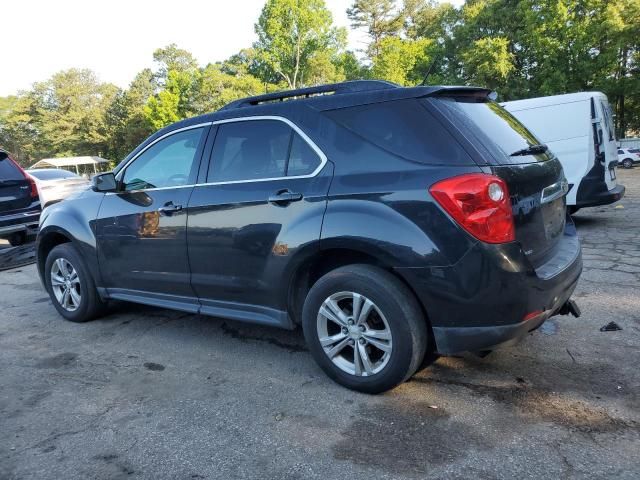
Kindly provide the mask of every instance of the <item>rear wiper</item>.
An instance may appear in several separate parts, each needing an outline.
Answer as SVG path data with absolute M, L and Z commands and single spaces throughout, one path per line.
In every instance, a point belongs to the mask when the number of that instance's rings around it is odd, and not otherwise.
M 509 155 L 512 156 L 517 156 L 532 155 L 545 153 L 548 149 L 547 145 L 541 144 L 535 144 L 523 149 L 514 152 Z

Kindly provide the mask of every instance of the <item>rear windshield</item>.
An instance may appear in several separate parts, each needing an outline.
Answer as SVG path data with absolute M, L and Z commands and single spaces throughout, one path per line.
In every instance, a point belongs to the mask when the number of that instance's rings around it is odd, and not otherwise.
M 339 109 L 325 112 L 331 119 L 367 141 L 393 154 L 415 162 L 438 165 L 466 165 L 473 164 L 472 160 L 453 137 L 431 113 L 417 99 L 407 99 Z
M 544 154 L 538 155 L 511 156 L 513 153 L 541 143 L 528 129 L 513 116 L 498 104 L 485 98 L 460 96 L 462 97 L 442 97 L 432 100 L 435 105 L 441 108 L 444 114 L 466 134 L 471 134 L 487 149 L 499 163 L 528 163 L 547 160 L 548 156 Z
M 24 180 L 24 176 L 20 170 L 10 159 L 5 159 L 0 161 L 0 181 L 7 181 Z
M 72 178 L 80 178 L 79 176 L 71 172 L 64 170 L 29 170 L 28 173 L 37 179 L 46 181 L 47 180 L 61 179 Z

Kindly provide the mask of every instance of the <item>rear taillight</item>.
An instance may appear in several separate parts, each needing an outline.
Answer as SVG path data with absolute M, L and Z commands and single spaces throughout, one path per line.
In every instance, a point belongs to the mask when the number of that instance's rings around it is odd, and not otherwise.
M 30 189 L 31 187 L 30 194 L 31 198 L 36 198 L 39 196 L 37 186 L 33 178 L 27 175 L 27 178 L 30 184 Z
M 506 183 L 499 177 L 487 174 L 465 174 L 440 181 L 431 186 L 429 190 L 431 194 L 444 210 L 462 227 L 469 233 L 481 241 L 494 244 L 515 241 L 515 229 L 509 194 Z
M 8 160 L 10 160 L 22 174 L 27 181 L 29 182 L 30 186 L 30 196 L 34 199 L 39 197 L 38 193 L 37 186 L 33 178 L 15 161 L 9 157 Z

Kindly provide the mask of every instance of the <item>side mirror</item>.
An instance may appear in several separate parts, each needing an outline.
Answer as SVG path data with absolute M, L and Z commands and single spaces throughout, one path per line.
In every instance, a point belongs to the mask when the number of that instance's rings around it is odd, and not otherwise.
M 94 191 L 99 192 L 114 192 L 117 188 L 117 184 L 115 176 L 111 171 L 106 173 L 98 174 L 93 177 L 91 182 L 91 186 Z
M 0 161 L 2 161 L 8 158 L 8 153 L 6 151 L 2 150 L 0 150 Z

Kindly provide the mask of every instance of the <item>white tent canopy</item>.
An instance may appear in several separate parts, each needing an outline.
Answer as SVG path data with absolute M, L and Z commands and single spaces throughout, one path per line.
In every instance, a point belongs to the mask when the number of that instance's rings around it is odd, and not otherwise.
M 82 156 L 78 157 L 71 157 L 53 158 L 43 159 L 37 162 L 29 168 L 49 168 L 51 167 L 56 168 L 75 167 L 76 173 L 79 173 L 79 166 L 84 165 L 93 165 L 94 174 L 98 171 L 98 167 L 104 164 L 108 164 L 110 162 L 103 158 L 96 156 Z

